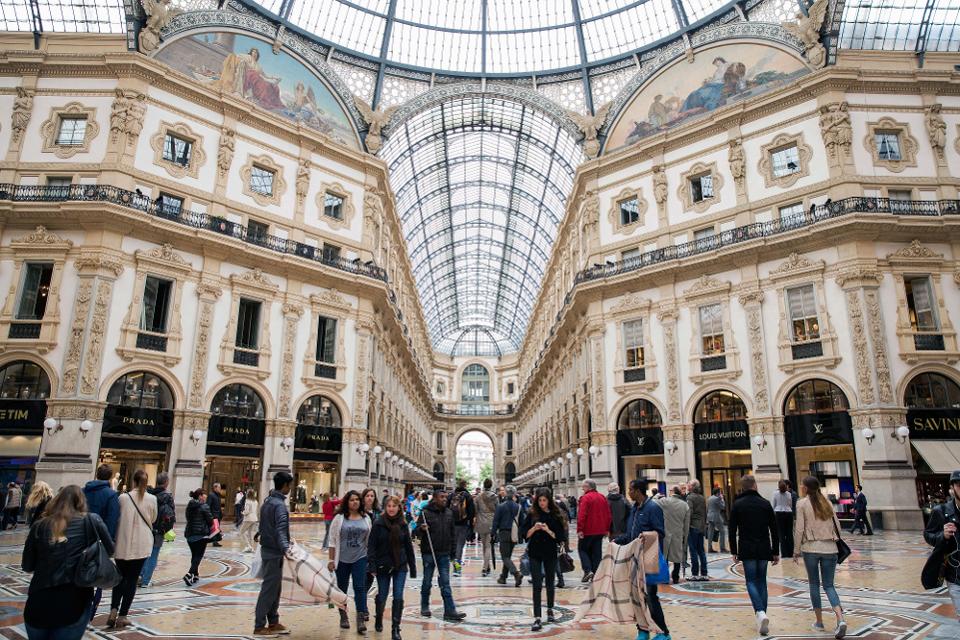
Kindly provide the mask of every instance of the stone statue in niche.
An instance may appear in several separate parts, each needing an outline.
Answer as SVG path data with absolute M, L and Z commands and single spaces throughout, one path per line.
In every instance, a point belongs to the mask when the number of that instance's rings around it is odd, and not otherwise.
M 662 165 L 657 165 L 653 167 L 654 196 L 658 206 L 663 206 L 667 199 L 668 191 L 666 174 Z
M 944 150 L 946 143 L 946 124 L 941 114 L 942 104 L 936 103 L 926 108 L 925 115 L 925 126 L 931 145 L 939 158 L 944 158 Z
M 33 100 L 33 92 L 29 91 L 22 86 L 17 88 L 17 93 L 14 103 L 12 117 L 12 137 L 14 143 L 18 143 L 24 134 L 32 114 Z
M 148 17 L 140 32 L 139 39 L 141 53 L 149 54 L 158 48 L 160 43 L 160 31 L 167 26 L 171 20 L 183 11 L 170 7 L 170 0 L 142 0 L 142 6 Z
M 366 138 L 366 145 L 370 153 L 376 154 L 382 146 L 381 128 L 387 124 L 394 113 L 398 109 L 398 105 L 393 106 L 386 109 L 380 108 L 374 110 L 371 105 L 358 96 L 354 96 L 354 102 L 368 126 Z
M 218 151 L 217 164 L 220 177 L 225 177 L 230 168 L 234 154 L 235 144 L 235 132 L 227 128 L 222 128 Z
M 297 175 L 295 184 L 296 192 L 296 196 L 298 204 L 302 203 L 306 196 L 309 187 L 310 177 L 310 170 L 311 164 L 309 159 L 302 159 L 298 166 Z
M 745 160 L 742 145 L 739 139 L 734 139 L 729 142 L 728 161 L 730 170 L 735 182 L 738 192 L 742 190 L 744 184 L 745 172 Z
M 807 59 L 812 67 L 818 69 L 823 67 L 826 61 L 826 50 L 820 42 L 820 30 L 823 24 L 829 5 L 829 0 L 817 0 L 809 7 L 807 15 L 800 13 L 796 14 L 796 22 L 781 22 L 782 27 L 803 43 Z
M 112 105 L 110 119 L 112 140 L 116 141 L 120 135 L 127 135 L 127 144 L 132 144 L 142 131 L 146 98 L 144 94 L 131 90 L 119 89 L 115 91 L 115 99 Z
M 839 160 L 844 155 L 850 153 L 852 141 L 852 126 L 847 103 L 844 101 L 821 106 L 820 125 L 821 133 L 825 146 L 832 157 Z
M 585 155 L 590 159 L 596 158 L 600 149 L 600 145 L 597 139 L 599 129 L 601 128 L 612 106 L 612 102 L 608 102 L 595 111 L 595 115 L 583 114 L 567 110 L 567 114 L 584 135 L 583 146 Z

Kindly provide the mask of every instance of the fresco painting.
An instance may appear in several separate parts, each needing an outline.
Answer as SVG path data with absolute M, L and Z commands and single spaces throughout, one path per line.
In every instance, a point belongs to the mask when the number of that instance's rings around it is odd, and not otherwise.
M 760 44 L 728 44 L 697 52 L 693 64 L 684 59 L 676 62 L 649 81 L 626 107 L 608 137 L 607 150 L 632 144 L 645 137 L 673 127 L 724 106 L 784 85 L 809 71 L 799 58 L 777 48 Z
M 322 132 L 338 143 L 357 149 L 357 138 L 348 116 L 330 90 L 303 64 L 284 52 L 274 53 L 270 44 L 244 35 L 226 32 L 209 32 L 182 38 L 163 48 L 156 57 L 173 68 L 212 88 L 244 98 L 262 109 L 290 119 L 304 126 Z

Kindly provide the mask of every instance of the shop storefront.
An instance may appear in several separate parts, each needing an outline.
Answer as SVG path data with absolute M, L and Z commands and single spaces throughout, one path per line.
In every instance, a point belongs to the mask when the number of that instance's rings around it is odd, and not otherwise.
M 952 471 L 960 468 L 960 385 L 946 376 L 932 372 L 920 374 L 911 380 L 905 392 L 905 402 L 914 466 L 917 471 L 917 484 L 918 502 L 926 517 L 933 507 L 946 501 L 949 495 L 949 476 Z
M 752 472 L 752 459 L 746 409 L 740 397 L 730 391 L 715 391 L 702 398 L 694 411 L 694 445 L 697 461 L 697 473 L 707 496 L 716 488 L 722 489 L 729 510 L 738 491 L 740 478 Z
M 342 441 L 342 418 L 335 404 L 328 397 L 317 395 L 307 399 L 298 410 L 293 460 L 293 469 L 295 480 L 295 488 L 291 497 L 291 504 L 295 512 L 311 512 L 311 505 L 318 506 L 322 501 L 323 494 L 339 494 L 340 468 Z
M 246 385 L 235 383 L 221 388 L 213 399 L 208 427 L 203 486 L 209 491 L 216 482 L 223 488 L 224 504 L 224 520 L 233 519 L 233 497 L 237 489 L 244 490 L 251 488 L 259 492 L 263 451 L 266 430 L 265 406 L 261 397 L 255 390 Z
M 166 469 L 173 429 L 174 399 L 169 385 L 154 373 L 138 371 L 125 374 L 115 381 L 109 390 L 104 415 L 98 462 L 113 467 L 117 491 L 124 491 L 131 486 L 133 475 L 136 470 L 143 469 L 147 474 L 150 485 L 154 485 L 157 474 Z
M 848 400 L 842 390 L 831 382 L 820 379 L 805 380 L 793 388 L 786 398 L 784 406 L 784 428 L 790 478 L 796 491 L 805 476 L 811 475 L 817 477 L 824 492 L 840 517 L 852 518 L 853 489 L 859 480 Z
M 664 454 L 664 444 L 661 415 L 655 405 L 644 399 L 636 399 L 622 409 L 618 418 L 617 447 L 619 482 L 624 492 L 632 479 L 644 479 L 655 483 L 661 493 L 666 493 Z
M 35 466 L 40 450 L 44 420 L 46 416 L 46 401 L 50 393 L 50 383 L 47 375 L 41 367 L 29 361 L 22 360 L 9 363 L 0 368 L 0 484 L 4 487 L 13 480 L 29 491 L 35 476 Z

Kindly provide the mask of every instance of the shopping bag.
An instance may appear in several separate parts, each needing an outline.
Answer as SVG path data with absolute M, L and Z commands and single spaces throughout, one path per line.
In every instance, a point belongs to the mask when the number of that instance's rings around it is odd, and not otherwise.
M 263 567 L 261 547 L 258 545 L 254 553 L 254 556 L 251 562 L 250 569 L 251 576 L 258 579 L 262 578 L 262 571 Z
M 220 526 L 220 520 L 215 518 L 214 517 L 210 532 L 207 536 L 208 541 L 213 542 L 220 542 L 223 538 L 222 532 Z
M 318 602 L 327 602 L 341 609 L 345 609 L 347 605 L 347 595 L 337 587 L 335 577 L 326 567 L 327 562 L 316 558 L 300 545 L 295 543 L 290 546 L 285 556 L 285 563 L 292 580 Z
M 659 569 L 658 573 L 647 573 L 645 577 L 646 584 L 651 585 L 670 584 L 670 573 L 669 564 L 662 552 L 659 552 L 658 565 L 659 563 Z
M 176 534 L 175 530 L 171 529 L 163 533 L 163 538 L 164 542 L 174 542 L 176 538 Z

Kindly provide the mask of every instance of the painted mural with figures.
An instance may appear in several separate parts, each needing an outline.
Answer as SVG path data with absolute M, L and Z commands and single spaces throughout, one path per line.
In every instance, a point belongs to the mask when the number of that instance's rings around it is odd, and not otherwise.
M 684 59 L 677 61 L 647 82 L 625 108 L 608 135 L 607 149 L 611 150 L 634 143 L 643 138 L 695 119 L 724 106 L 784 85 L 808 72 L 808 68 L 799 58 L 776 47 L 752 43 L 739 43 L 722 45 L 698 51 L 692 63 Z
M 270 44 L 245 35 L 226 32 L 209 32 L 181 38 L 164 47 L 155 57 L 208 87 L 241 97 L 267 111 L 290 119 L 306 127 L 320 131 L 338 143 L 358 149 L 357 136 L 345 111 L 329 88 L 312 72 L 300 62 L 285 52 L 274 53 Z

